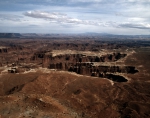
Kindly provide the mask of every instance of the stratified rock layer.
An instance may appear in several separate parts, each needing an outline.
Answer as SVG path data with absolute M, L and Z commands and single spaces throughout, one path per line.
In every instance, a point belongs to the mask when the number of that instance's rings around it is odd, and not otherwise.
M 134 68 L 136 67 L 131 66 L 107 66 L 95 65 L 95 63 L 101 62 L 105 63 L 106 62 L 114 62 L 125 57 L 126 55 L 127 54 L 116 53 L 104 55 L 98 56 L 89 56 L 82 54 L 66 54 L 62 55 L 62 54 L 54 56 L 53 55 L 51 52 L 49 55 L 46 55 L 46 52 L 39 52 L 34 55 L 32 59 L 36 61 L 40 59 L 42 59 L 43 68 L 44 67 L 46 67 L 50 69 L 65 70 L 63 71 L 75 72 L 78 74 L 91 76 L 107 78 L 117 82 L 127 82 L 127 78 L 126 80 L 124 77 L 117 75 L 112 75 L 115 73 L 129 73 L 133 74 L 137 72 L 139 71 Z

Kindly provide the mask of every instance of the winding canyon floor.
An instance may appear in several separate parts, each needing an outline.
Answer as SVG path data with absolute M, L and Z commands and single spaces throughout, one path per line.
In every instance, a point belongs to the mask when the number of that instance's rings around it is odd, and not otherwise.
M 29 40 L 21 39 L 12 40 L 0 40 L 1 46 L 0 56 L 1 62 L 0 73 L 0 118 L 76 118 L 146 118 L 150 117 L 150 50 L 150 46 L 141 46 L 141 42 L 137 43 L 131 42 L 119 42 L 108 41 L 104 42 L 92 41 L 89 40 L 85 42 L 82 39 L 80 43 L 72 40 L 66 44 L 66 40 Z M 72 63 L 66 61 L 68 70 L 56 66 L 54 65 L 61 62 L 58 58 L 54 60 L 57 55 L 61 55 L 62 59 L 64 54 L 82 54 L 85 56 L 100 56 L 107 55 L 103 60 L 89 62 L 96 64 L 89 67 L 92 70 L 84 73 L 81 71 L 70 70 L 72 67 Z M 121 54 L 126 54 L 126 56 L 122 58 L 117 56 L 115 60 L 108 58 L 108 54 L 113 54 L 117 52 Z M 107 76 L 112 73 L 114 77 L 119 76 L 123 77 L 128 81 L 120 81 Z M 137 71 L 130 73 L 130 67 L 129 70 L 124 70 L 123 66 L 133 66 Z M 111 66 L 119 68 L 119 71 L 110 70 Z M 81 60 L 80 61 L 80 65 L 74 65 L 74 67 L 83 68 Z M 104 73 L 99 66 L 105 66 L 106 72 Z M 95 72 L 94 68 L 98 68 L 99 70 Z M 98 74 L 93 75 L 93 71 Z M 9 41 L 11 45 L 7 45 Z M 99 75 L 103 73 L 106 75 Z M 144 42 L 145 45 L 148 42 Z M 51 61 L 47 60 L 51 58 Z M 54 66 L 50 66 L 52 63 Z M 46 56 L 50 54 L 51 56 Z

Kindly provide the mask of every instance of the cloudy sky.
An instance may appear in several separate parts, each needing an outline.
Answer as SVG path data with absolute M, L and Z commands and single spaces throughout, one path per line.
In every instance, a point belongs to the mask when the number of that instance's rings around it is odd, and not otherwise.
M 0 32 L 26 33 L 84 33 L 91 32 L 100 33 L 123 34 L 137 35 L 144 34 L 150 34 L 150 0 L 0 0 Z

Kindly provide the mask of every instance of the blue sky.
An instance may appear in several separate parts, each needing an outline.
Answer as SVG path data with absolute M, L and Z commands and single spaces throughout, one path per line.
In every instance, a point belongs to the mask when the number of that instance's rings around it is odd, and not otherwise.
M 26 33 L 81 33 L 92 32 L 101 33 L 120 34 L 127 35 L 125 34 L 133 35 L 150 34 L 150 0 L 0 0 L 0 32 Z

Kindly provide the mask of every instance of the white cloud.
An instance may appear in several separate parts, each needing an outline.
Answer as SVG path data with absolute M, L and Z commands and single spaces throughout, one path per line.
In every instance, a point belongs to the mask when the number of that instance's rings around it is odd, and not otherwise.
M 146 2 L 150 2 L 150 0 L 126 0 L 129 2 L 142 2 L 140 3 Z
M 0 13 L 0 20 L 3 21 L 5 20 L 17 22 L 21 21 L 22 16 L 12 14 L 8 14 Z
M 104 0 L 70 0 L 73 2 L 102 2 Z
M 144 22 L 145 20 L 145 18 L 136 17 L 135 17 L 128 18 L 128 21 L 135 22 Z
M 138 24 L 132 23 L 123 23 L 119 25 L 119 27 L 130 28 L 143 29 L 150 29 L 150 24 L 146 24 L 142 23 Z
M 150 14 L 149 10 L 150 0 L 41 0 L 22 0 L 24 1 L 18 0 L 0 0 L 0 26 L 6 29 L 13 26 L 13 28 L 18 27 L 18 32 L 25 29 L 35 29 L 31 31 L 43 32 L 54 30 L 59 33 L 63 31 L 70 32 L 94 32 L 92 31 L 99 32 L 105 32 L 109 33 L 114 32 L 122 32 L 123 35 L 126 32 L 130 33 L 130 31 L 139 33 L 145 33 L 149 34 L 150 30 L 149 29 L 150 18 Z M 19 30 L 20 27 L 25 27 L 20 30 Z M 25 30 L 28 31 L 30 30 Z
M 27 11 L 29 12 L 25 12 L 24 15 L 30 17 L 34 18 L 38 18 L 48 20 L 52 22 L 65 23 L 79 24 L 90 25 L 98 25 L 102 24 L 100 22 L 85 20 L 83 20 L 75 18 L 68 17 L 66 14 L 64 14 L 53 12 L 52 13 L 50 12 L 36 11 Z
M 126 20 L 122 21 L 123 22 L 119 21 L 116 22 L 112 20 L 111 22 L 111 20 L 107 21 L 103 20 L 104 21 L 89 20 L 85 20 L 74 18 L 70 18 L 72 17 L 67 16 L 67 14 L 64 14 L 56 12 L 51 12 L 35 11 L 27 11 L 29 12 L 25 12 L 24 15 L 30 17 L 34 18 L 41 19 L 52 22 L 58 24 L 63 24 L 70 25 L 68 24 L 81 25 L 89 25 L 97 27 L 112 27 L 116 28 L 120 27 L 124 28 L 128 28 L 145 29 L 150 29 L 150 24 L 148 24 L 147 22 L 143 22 L 146 20 L 143 18 L 136 17 L 126 18 Z

